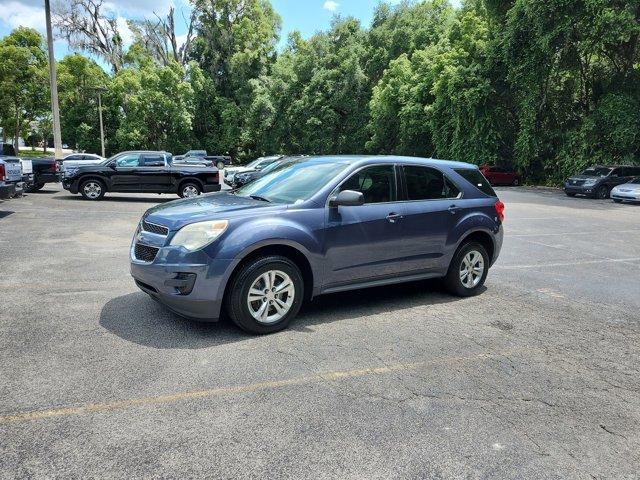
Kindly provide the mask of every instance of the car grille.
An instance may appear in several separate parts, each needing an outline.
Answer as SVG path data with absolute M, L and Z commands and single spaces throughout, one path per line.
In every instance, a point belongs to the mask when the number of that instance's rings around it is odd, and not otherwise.
M 570 182 L 568 183 L 573 186 L 580 186 L 584 184 L 584 180 L 574 180 L 576 179 L 568 181 Z
M 163 226 L 143 221 L 142 225 L 142 229 L 145 231 L 156 234 L 166 236 L 169 232 L 168 228 Z
M 149 262 L 153 262 L 160 248 L 153 247 L 139 243 L 135 245 L 134 252 L 135 258 L 140 261 Z

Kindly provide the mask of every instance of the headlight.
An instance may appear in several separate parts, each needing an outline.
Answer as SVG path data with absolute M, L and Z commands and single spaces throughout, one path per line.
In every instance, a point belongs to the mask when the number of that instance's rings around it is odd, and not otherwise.
M 182 246 L 188 250 L 193 251 L 197 250 L 212 242 L 222 234 L 228 227 L 228 220 L 217 220 L 215 221 L 207 221 L 190 224 L 180 229 L 170 242 L 170 245 L 178 246 Z
M 589 179 L 591 180 L 585 180 L 584 185 L 585 186 L 592 186 L 596 184 L 597 180 L 593 179 Z

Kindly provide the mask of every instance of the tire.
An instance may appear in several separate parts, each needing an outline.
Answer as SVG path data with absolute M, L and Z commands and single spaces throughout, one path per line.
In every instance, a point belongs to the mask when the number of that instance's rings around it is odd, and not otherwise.
M 480 293 L 486 279 L 488 273 L 490 261 L 485 248 L 480 244 L 476 242 L 468 242 L 459 247 L 450 264 L 445 280 L 445 285 L 452 294 L 462 297 L 467 297 L 474 296 Z M 468 260 L 472 260 L 472 265 L 481 266 L 482 270 L 475 275 L 468 270 L 465 266 Z M 462 276 L 465 271 L 467 276 Z M 477 255 L 481 256 L 478 259 Z
M 612 200 L 616 203 L 622 203 L 622 200 L 618 199 L 614 199 Z
M 25 189 L 25 192 L 29 193 L 33 193 L 40 190 L 44 187 L 45 184 L 43 183 L 37 183 L 29 186 Z
M 189 198 L 193 197 L 198 196 L 202 193 L 202 189 L 198 183 L 192 182 L 186 182 L 182 184 L 181 183 L 178 194 L 182 198 Z
M 84 199 L 93 201 L 97 201 L 102 199 L 105 194 L 106 188 L 103 182 L 99 180 L 95 179 L 89 179 L 81 182 L 79 187 L 79 191 Z
M 223 170 L 225 167 L 225 163 L 222 161 L 218 161 L 216 165 L 216 166 L 219 170 Z
M 574 197 L 577 195 L 574 193 L 565 192 L 568 197 Z
M 304 296 L 304 283 L 300 270 L 290 259 L 280 256 L 266 256 L 256 258 L 245 264 L 233 278 L 230 284 L 225 301 L 227 313 L 233 322 L 244 331 L 254 334 L 267 334 L 276 332 L 286 328 L 297 314 L 302 304 Z M 275 285 L 276 289 L 287 284 L 291 286 L 280 293 L 269 292 L 265 294 L 271 285 Z M 253 292 L 254 301 L 250 301 L 250 292 Z M 283 305 L 281 312 L 276 308 Z
M 514 186 L 518 186 L 520 185 L 520 181 L 517 177 L 516 180 L 515 178 L 512 184 Z
M 595 194 L 595 198 L 598 199 L 603 200 L 609 198 L 609 189 L 605 186 L 601 186 L 596 190 Z

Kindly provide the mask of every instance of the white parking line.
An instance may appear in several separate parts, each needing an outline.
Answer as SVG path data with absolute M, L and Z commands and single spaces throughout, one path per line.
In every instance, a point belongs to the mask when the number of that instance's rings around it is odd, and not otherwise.
M 506 270 L 510 269 L 514 270 L 526 268 L 535 268 L 556 267 L 569 266 L 584 265 L 608 263 L 615 263 L 636 262 L 640 261 L 640 256 L 635 258 L 613 259 L 608 259 L 590 260 L 569 262 L 543 263 L 528 265 L 497 265 L 491 268 L 496 269 L 504 269 Z
M 604 232 L 566 232 L 564 233 L 547 233 L 525 234 L 511 234 L 507 233 L 504 235 L 511 238 L 518 237 L 527 237 L 550 236 L 557 236 L 580 235 L 586 235 L 601 236 Z M 611 230 L 605 231 L 607 235 L 613 234 L 624 233 L 640 233 L 640 229 L 632 229 L 628 230 L 619 230 L 617 231 Z

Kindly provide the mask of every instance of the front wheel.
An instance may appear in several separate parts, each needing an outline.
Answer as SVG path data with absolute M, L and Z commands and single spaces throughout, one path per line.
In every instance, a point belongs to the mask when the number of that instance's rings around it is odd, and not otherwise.
M 512 183 L 513 186 L 519 186 L 520 184 L 520 180 L 517 178 L 515 178 Z
M 219 170 L 223 170 L 225 167 L 225 163 L 222 161 L 218 161 L 216 165 L 216 166 Z
M 614 199 L 612 200 L 616 203 L 622 203 L 622 200 L 618 199 Z
M 445 278 L 445 285 L 450 292 L 461 297 L 467 297 L 477 295 L 483 286 L 489 269 L 489 259 L 486 250 L 481 244 L 475 242 L 471 242 L 462 245 L 455 254 L 452 260 Z
M 254 259 L 243 266 L 232 282 L 226 300 L 226 309 L 233 322 L 242 329 L 252 334 L 263 334 L 272 333 L 286 328 L 299 311 L 304 297 L 304 282 L 299 268 L 288 258 L 280 256 L 266 256 Z
M 195 183 L 189 183 L 185 183 L 180 186 L 179 196 L 183 198 L 189 198 L 199 196 L 202 192 L 200 186 Z
M 85 181 L 81 184 L 79 189 L 81 194 L 84 199 L 89 200 L 96 201 L 102 199 L 105 193 L 105 188 L 103 184 L 98 180 L 91 179 Z
M 568 197 L 574 197 L 577 195 L 574 193 L 565 192 Z
M 600 200 L 607 199 L 609 196 L 609 190 L 606 186 L 602 186 L 597 189 L 595 197 L 596 196 L 597 199 L 602 199 Z

